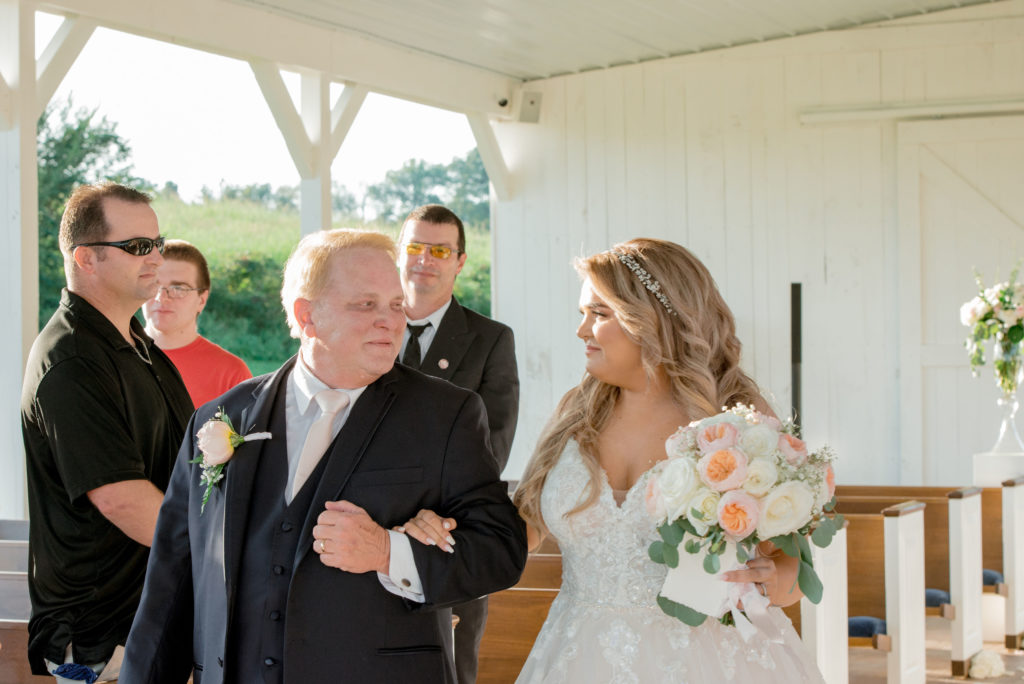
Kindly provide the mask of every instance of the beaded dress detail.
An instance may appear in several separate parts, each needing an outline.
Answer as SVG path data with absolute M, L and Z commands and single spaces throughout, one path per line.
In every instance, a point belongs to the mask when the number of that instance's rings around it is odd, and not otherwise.
M 647 548 L 658 536 L 643 504 L 648 472 L 636 482 L 619 507 L 605 477 L 596 504 L 565 518 L 565 514 L 585 497 L 590 474 L 572 439 L 545 481 L 541 497 L 542 514 L 552 536 L 556 539 L 562 554 L 562 585 L 516 684 L 647 684 L 741 682 L 745 684 L 823 682 L 817 668 L 781 609 L 769 608 L 771 619 L 783 627 L 784 641 L 776 644 L 756 635 L 746 643 L 736 630 L 711 619 L 695 629 L 661 612 L 656 603 L 667 568 L 648 559 Z

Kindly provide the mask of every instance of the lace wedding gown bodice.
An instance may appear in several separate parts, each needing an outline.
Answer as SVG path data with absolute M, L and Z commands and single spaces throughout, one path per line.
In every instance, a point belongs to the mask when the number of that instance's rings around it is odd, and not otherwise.
M 562 586 L 519 677 L 517 684 L 566 683 L 653 684 L 723 682 L 821 682 L 821 677 L 782 610 L 770 608 L 771 619 L 784 628 L 782 644 L 756 636 L 746 643 L 735 629 L 709 619 L 696 629 L 664 614 L 655 602 L 668 569 L 649 560 L 646 549 L 658 536 L 643 504 L 648 476 L 646 472 L 628 492 L 619 506 L 605 477 L 596 504 L 570 516 L 564 515 L 586 496 L 589 472 L 572 439 L 548 476 L 541 495 L 541 510 L 551 535 L 556 539 L 562 553 Z

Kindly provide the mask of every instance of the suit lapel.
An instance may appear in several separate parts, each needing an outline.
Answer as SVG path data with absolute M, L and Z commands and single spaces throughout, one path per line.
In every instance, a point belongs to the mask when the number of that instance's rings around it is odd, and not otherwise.
M 241 457 L 231 460 L 225 472 L 225 508 L 224 531 L 225 572 L 230 602 L 233 589 L 236 585 L 247 524 L 251 492 L 258 465 L 265 449 L 287 450 L 287 436 L 275 434 L 270 439 L 246 444 L 248 453 Z M 253 432 L 269 431 L 272 417 L 271 412 L 278 394 L 285 391 L 284 384 L 296 360 L 294 356 L 266 381 L 253 391 L 253 403 L 244 408 L 236 424 L 236 429 L 243 435 Z M 281 411 L 284 406 L 282 398 Z
M 454 297 L 442 320 L 420 367 L 421 372 L 450 381 L 477 334 L 469 330 L 464 310 Z
M 334 501 L 339 499 L 353 472 L 363 457 L 379 425 L 386 415 L 396 395 L 392 385 L 397 378 L 394 368 L 367 388 L 355 403 L 351 413 L 324 458 L 328 459 L 322 476 L 318 484 L 308 511 L 296 551 L 295 562 L 296 567 L 306 553 L 311 552 L 313 539 L 312 530 L 327 501 Z

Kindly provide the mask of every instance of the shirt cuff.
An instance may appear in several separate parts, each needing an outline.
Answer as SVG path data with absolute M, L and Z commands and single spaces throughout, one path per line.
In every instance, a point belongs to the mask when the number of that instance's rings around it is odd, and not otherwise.
M 418 603 L 425 603 L 421 580 L 417 571 L 409 539 L 406 535 L 392 530 L 388 530 L 390 541 L 390 557 L 388 574 L 377 573 L 380 583 L 388 592 Z

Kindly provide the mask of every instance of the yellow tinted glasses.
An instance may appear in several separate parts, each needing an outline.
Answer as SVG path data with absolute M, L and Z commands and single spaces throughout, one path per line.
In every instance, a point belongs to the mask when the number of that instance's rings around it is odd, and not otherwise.
M 452 248 L 442 245 L 430 244 L 415 242 L 409 242 L 404 245 L 405 252 L 409 255 L 418 256 L 429 250 L 430 255 L 438 259 L 447 259 L 455 252 Z

